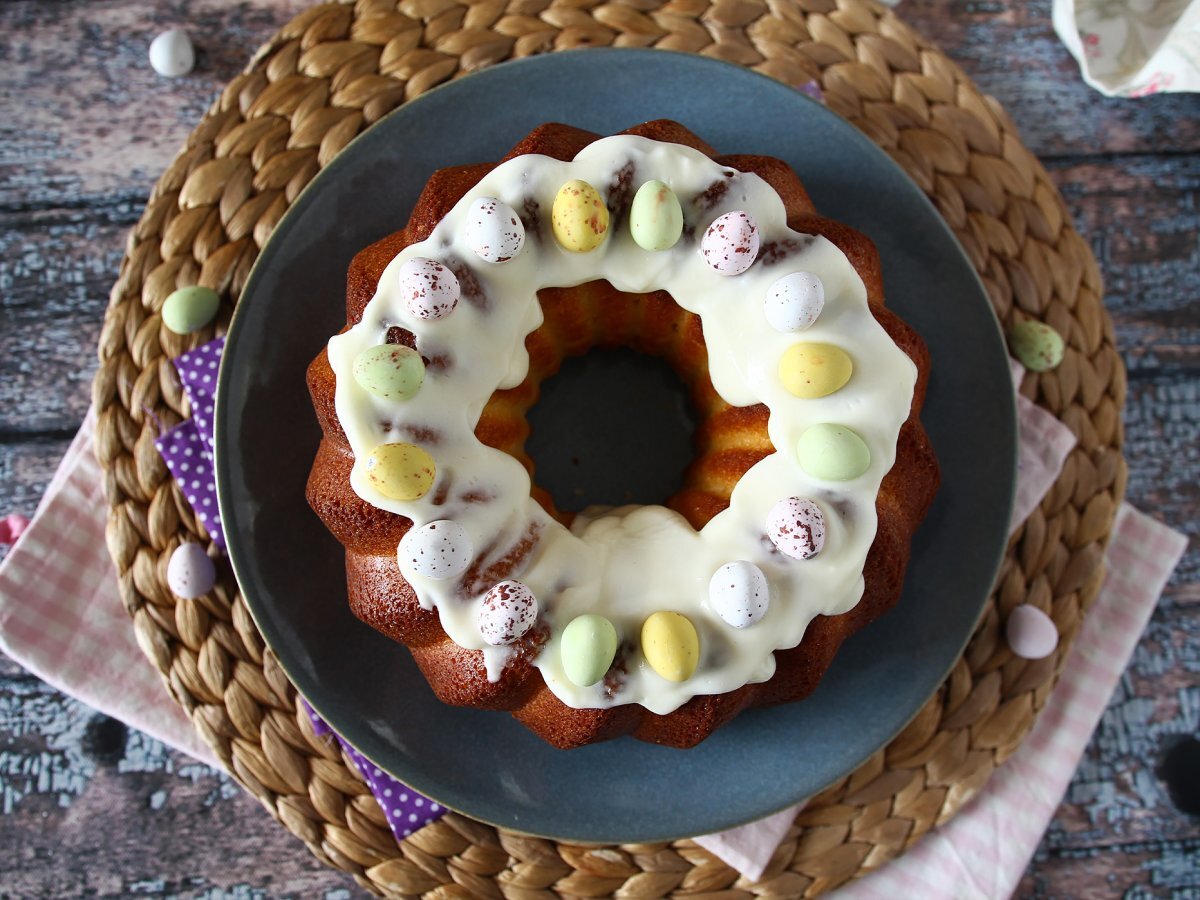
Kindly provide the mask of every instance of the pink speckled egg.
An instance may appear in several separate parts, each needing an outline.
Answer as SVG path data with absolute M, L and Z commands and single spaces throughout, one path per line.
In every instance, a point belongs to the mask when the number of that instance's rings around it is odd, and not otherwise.
M 206 595 L 216 584 L 216 572 L 215 565 L 199 544 L 192 542 L 185 542 L 174 550 L 168 563 L 167 576 L 168 586 L 173 593 L 182 599 L 193 599 Z
M 1020 657 L 1033 660 L 1045 658 L 1055 651 L 1058 643 L 1058 632 L 1053 620 L 1038 608 L 1028 604 L 1022 604 L 1014 609 L 1007 620 L 1005 631 L 1006 639 L 1013 653 Z
M 449 268 L 434 260 L 421 257 L 415 257 L 406 261 L 401 268 L 398 276 L 401 295 L 408 310 L 413 316 L 426 320 L 440 319 L 450 314 L 455 309 L 461 293 L 458 279 Z
M 766 531 L 771 541 L 780 552 L 794 559 L 803 560 L 816 556 L 824 547 L 826 532 L 825 518 L 819 506 L 811 500 L 790 496 L 778 502 L 768 513 Z
M 706 262 L 717 272 L 726 276 L 738 275 L 749 269 L 758 255 L 760 240 L 757 225 L 753 217 L 743 211 L 736 211 L 719 216 L 708 228 L 702 239 L 700 251 Z
M 410 529 L 400 541 L 397 551 L 398 564 L 420 575 L 439 580 L 450 579 L 463 573 L 470 565 L 473 553 L 472 543 L 466 530 L 458 523 L 448 520 L 437 520 L 420 527 Z
M 526 585 L 514 580 L 505 580 L 492 587 L 485 595 L 479 612 L 478 623 L 482 637 L 491 645 L 509 644 L 521 637 L 534 625 L 538 616 L 538 603 L 532 591 Z
M 524 225 L 512 207 L 497 198 L 485 198 L 476 199 L 469 210 L 465 230 L 466 241 L 474 253 L 487 262 L 503 263 L 517 256 L 523 247 L 525 236 Z

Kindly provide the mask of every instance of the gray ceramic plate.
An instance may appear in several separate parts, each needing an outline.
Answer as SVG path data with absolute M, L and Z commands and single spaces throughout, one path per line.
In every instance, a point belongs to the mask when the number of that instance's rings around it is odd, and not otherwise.
M 813 794 L 853 769 L 904 726 L 941 682 L 971 634 L 1003 552 L 1014 479 L 1015 423 L 1004 346 L 983 289 L 957 243 L 919 189 L 871 142 L 827 109 L 777 82 L 739 68 L 694 56 L 653 51 L 587 50 L 508 63 L 452 83 L 408 103 L 352 143 L 304 192 L 281 222 L 257 263 L 231 329 L 218 389 L 216 462 L 221 511 L 238 580 L 263 635 L 299 689 L 332 726 L 377 763 L 436 801 L 481 820 L 539 835 L 604 843 L 659 840 L 711 832 L 755 819 Z M 304 502 L 304 483 L 320 435 L 305 390 L 304 367 L 343 322 L 343 280 L 355 251 L 403 225 L 423 182 L 438 167 L 496 159 L 536 124 L 559 120 L 606 134 L 662 116 L 679 120 L 723 152 L 767 154 L 785 159 L 802 175 L 819 209 L 868 233 L 881 250 L 889 303 L 925 337 L 932 351 L 934 372 L 924 419 L 941 461 L 944 487 L 917 538 L 903 599 L 898 608 L 847 643 L 816 693 L 804 703 L 745 714 L 697 748 L 682 752 L 623 739 L 570 752 L 554 751 L 504 714 L 446 707 L 436 700 L 405 650 L 354 619 L 346 607 L 342 552 Z M 623 370 L 619 356 L 600 360 L 608 377 Z

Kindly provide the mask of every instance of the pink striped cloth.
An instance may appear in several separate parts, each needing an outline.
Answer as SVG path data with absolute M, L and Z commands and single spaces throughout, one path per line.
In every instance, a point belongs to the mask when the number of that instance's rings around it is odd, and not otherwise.
M 1118 517 L 1108 556 L 1109 576 L 1071 654 L 1063 677 L 1029 739 L 972 803 L 947 824 L 924 838 L 906 855 L 842 890 L 838 897 L 1006 897 L 1015 886 L 1061 798 L 1076 765 L 1168 577 L 1184 550 L 1185 538 L 1125 506 Z M 105 548 L 101 473 L 90 449 L 94 418 L 89 415 L 50 485 L 30 527 L 21 534 L 0 566 L 0 649 L 53 686 L 211 765 L 217 762 L 164 689 L 164 680 L 140 650 L 120 600 L 114 569 Z M 1032 510 L 1054 481 L 1074 441 L 1064 427 L 1031 403 L 1019 402 L 1022 436 L 1017 503 Z M 699 842 L 753 881 L 758 879 L 794 816 L 795 808 L 741 828 L 700 838 Z

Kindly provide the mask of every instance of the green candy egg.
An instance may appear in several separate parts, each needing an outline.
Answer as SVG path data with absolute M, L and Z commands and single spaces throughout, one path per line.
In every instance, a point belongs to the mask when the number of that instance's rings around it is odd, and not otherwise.
M 643 184 L 636 193 L 630 209 L 630 226 L 633 239 L 643 250 L 660 251 L 673 247 L 681 236 L 683 225 L 682 209 L 676 194 L 664 182 L 652 180 Z
M 561 653 L 564 672 L 573 683 L 584 687 L 594 685 L 603 678 L 613 663 L 618 645 L 618 637 L 616 629 L 608 619 L 596 614 L 584 614 L 572 620 L 563 631 L 561 638 Z
M 1043 372 L 1057 367 L 1062 361 L 1064 353 L 1064 342 L 1061 336 L 1050 326 L 1038 321 L 1029 320 L 1018 323 L 1010 332 L 1010 344 L 1014 354 L 1026 369 L 1037 372 Z
M 860 436 L 848 427 L 830 423 L 822 423 L 810 427 L 801 436 L 797 445 L 797 456 L 801 466 L 806 472 L 817 478 L 830 481 L 850 481 L 864 474 L 870 466 L 871 460 L 870 450 Z
M 353 364 L 353 374 L 356 381 L 363 389 L 381 398 L 391 400 L 407 400 L 414 396 L 422 385 L 425 373 L 424 363 L 419 353 L 409 347 L 397 344 L 383 344 L 366 348 L 356 355 Z
M 164 325 L 172 332 L 183 335 L 195 332 L 211 322 L 216 316 L 220 301 L 219 295 L 211 288 L 195 285 L 177 289 L 167 297 L 161 310 L 161 315 Z

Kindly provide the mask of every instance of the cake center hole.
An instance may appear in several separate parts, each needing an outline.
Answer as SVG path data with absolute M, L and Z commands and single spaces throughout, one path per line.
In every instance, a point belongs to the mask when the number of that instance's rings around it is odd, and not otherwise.
M 681 488 L 686 469 L 694 455 L 692 440 L 697 421 L 686 386 L 664 360 L 624 349 L 591 351 L 585 355 L 565 360 L 558 374 L 542 383 L 540 398 L 527 415 L 532 429 L 525 447 L 536 465 L 535 481 L 549 492 L 560 510 L 577 512 L 593 505 L 662 505 Z

